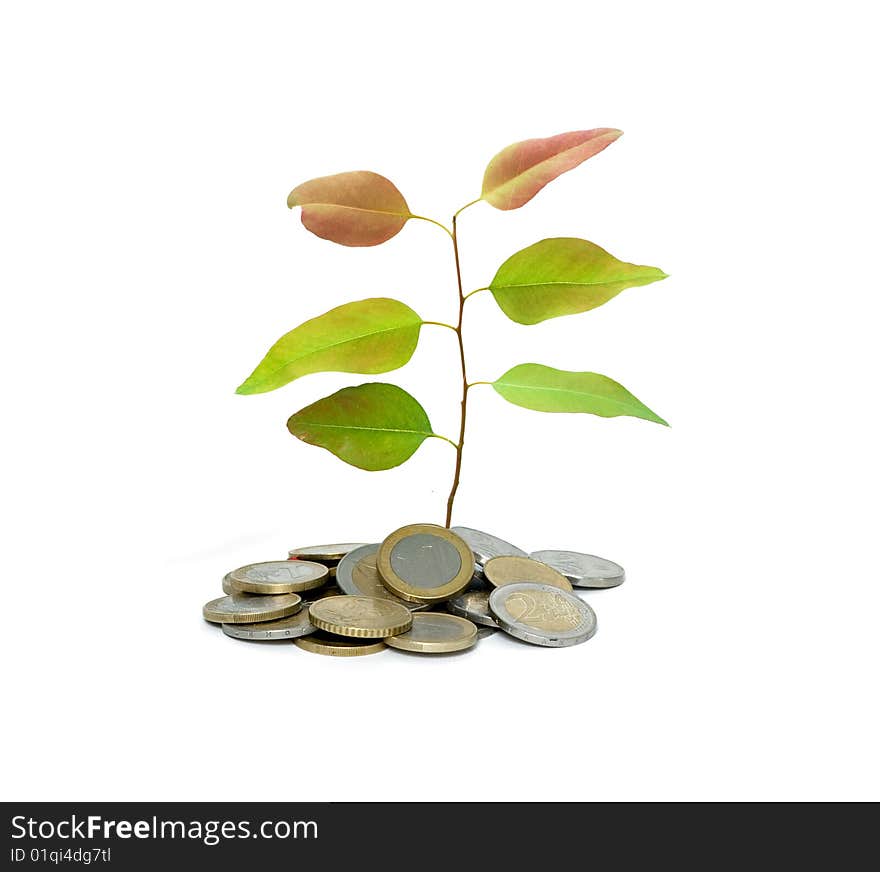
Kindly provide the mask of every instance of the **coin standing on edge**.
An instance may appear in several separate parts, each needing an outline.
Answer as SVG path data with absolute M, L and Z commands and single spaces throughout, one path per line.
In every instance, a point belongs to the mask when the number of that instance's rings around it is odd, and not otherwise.
M 309 605 L 309 619 L 319 629 L 342 636 L 370 638 L 384 638 L 408 630 L 412 623 L 412 616 L 409 610 L 403 605 L 384 599 L 360 596 L 338 596 L 319 600 Z
M 477 624 L 497 628 L 498 624 L 489 607 L 489 590 L 469 590 L 462 593 L 446 602 L 446 608 L 451 613 L 465 618 Z
M 427 612 L 413 614 L 412 626 L 409 631 L 384 639 L 385 644 L 396 649 L 425 654 L 450 653 L 470 648 L 477 642 L 477 627 L 470 621 L 457 616 L 440 612 Z
M 416 524 L 403 527 L 390 534 L 382 543 L 378 552 L 377 566 L 381 578 L 386 587 L 400 598 L 413 602 L 432 603 L 445 601 L 466 588 L 474 574 L 474 556 L 467 544 L 458 536 L 446 528 L 431 524 Z
M 468 527 L 457 526 L 450 529 L 466 542 L 473 552 L 476 563 L 482 565 L 492 558 L 499 556 L 527 556 L 526 552 L 514 545 L 491 534 Z
M 287 594 L 259 596 L 233 594 L 212 600 L 203 607 L 203 615 L 205 620 L 216 623 L 240 624 L 275 620 L 294 614 L 302 608 L 302 600 L 298 594 Z
M 362 546 L 350 552 L 340 562 L 337 568 L 337 584 L 347 595 L 375 597 L 398 603 L 413 611 L 427 608 L 428 604 L 409 602 L 397 596 L 385 587 L 379 574 L 377 566 L 377 553 L 381 544 L 377 543 Z
M 624 569 L 618 563 L 596 556 L 578 552 L 561 550 L 543 550 L 532 553 L 531 557 L 559 570 L 576 587 L 601 589 L 614 587 L 623 583 L 625 579 Z
M 328 568 L 321 564 L 308 561 L 289 561 L 285 560 L 264 562 L 243 566 L 229 573 L 226 577 L 231 588 L 238 593 L 254 593 L 263 595 L 301 592 L 324 585 L 328 579 Z
M 265 641 L 284 640 L 298 638 L 315 632 L 316 628 L 310 623 L 307 608 L 287 617 L 276 620 L 249 624 L 223 624 L 222 629 L 225 634 L 233 638 L 251 641 Z
M 381 652 L 388 649 L 383 641 L 360 640 L 335 636 L 319 632 L 293 640 L 296 646 L 311 653 L 340 657 L 362 656 Z
M 564 575 L 551 567 L 529 557 L 509 556 L 502 556 L 488 560 L 484 567 L 485 578 L 496 588 L 508 584 L 524 582 L 546 584 L 568 591 L 572 591 L 572 585 Z
M 490 595 L 490 608 L 495 615 L 501 628 L 510 635 L 532 644 L 550 647 L 566 647 L 587 641 L 596 631 L 596 617 L 591 607 L 574 594 L 549 585 L 529 583 L 513 583 L 496 588 Z

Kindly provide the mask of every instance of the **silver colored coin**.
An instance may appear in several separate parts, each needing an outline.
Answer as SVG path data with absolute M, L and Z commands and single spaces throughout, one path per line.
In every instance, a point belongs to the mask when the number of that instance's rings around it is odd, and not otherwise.
M 596 556 L 573 551 L 557 550 L 543 550 L 530 554 L 531 558 L 547 564 L 563 574 L 575 587 L 590 588 L 608 588 L 620 585 L 625 579 L 624 568 L 612 561 Z
M 482 626 L 478 626 L 477 631 L 477 637 L 478 641 L 491 636 L 498 632 L 499 628 L 497 627 Z
M 595 633 L 597 624 L 595 614 L 590 606 L 572 593 L 550 585 L 525 582 L 509 584 L 497 588 L 490 594 L 489 603 L 500 627 L 510 635 L 532 644 L 549 647 L 566 647 L 587 641 Z
M 493 557 L 502 556 L 528 556 L 526 552 L 506 541 L 490 534 L 474 529 L 466 527 L 453 527 L 450 529 L 466 542 L 474 553 L 476 564 L 481 566 Z
M 342 593 L 354 596 L 376 597 L 390 600 L 405 606 L 411 611 L 421 611 L 428 607 L 427 603 L 408 602 L 396 596 L 383 585 L 376 566 L 376 555 L 382 543 L 361 545 L 345 555 L 337 566 L 336 581 Z
M 222 624 L 222 629 L 225 634 L 233 638 L 254 641 L 295 639 L 316 632 L 316 628 L 309 622 L 308 609 L 304 608 L 297 614 L 276 620 L 250 624 Z
M 392 568 L 399 577 L 409 584 L 417 588 L 436 588 L 447 584 L 462 570 L 462 561 L 459 553 L 452 544 L 430 534 L 415 533 L 400 540 L 392 549 L 390 560 Z
M 446 608 L 451 613 L 468 619 L 477 624 L 498 628 L 498 623 L 489 608 L 489 590 L 469 590 L 446 602 Z

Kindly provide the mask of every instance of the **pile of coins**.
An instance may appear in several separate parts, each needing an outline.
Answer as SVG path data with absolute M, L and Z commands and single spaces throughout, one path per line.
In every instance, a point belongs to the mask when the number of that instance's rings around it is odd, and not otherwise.
M 205 620 L 220 624 L 227 637 L 252 641 L 291 640 L 302 650 L 333 656 L 358 656 L 393 649 L 430 655 L 471 649 L 482 636 L 501 630 L 522 641 L 546 647 L 565 647 L 589 640 L 597 630 L 594 610 L 574 593 L 575 588 L 610 588 L 624 582 L 624 569 L 612 561 L 574 551 L 546 550 L 530 554 L 491 534 L 465 527 L 446 528 L 428 523 L 403 526 L 378 544 L 351 543 L 291 549 L 287 560 L 249 564 L 225 575 L 222 585 L 225 596 L 208 602 L 202 610 Z

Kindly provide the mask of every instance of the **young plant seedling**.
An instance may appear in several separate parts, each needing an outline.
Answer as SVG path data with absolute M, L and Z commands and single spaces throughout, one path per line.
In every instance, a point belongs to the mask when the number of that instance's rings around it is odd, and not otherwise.
M 300 207 L 303 226 L 320 237 L 347 246 L 374 246 L 393 238 L 411 218 L 427 221 L 443 229 L 451 239 L 457 276 L 458 318 L 455 325 L 425 320 L 405 303 L 390 298 L 373 298 L 345 304 L 303 323 L 280 338 L 236 393 L 253 394 L 274 390 L 308 374 L 328 371 L 367 374 L 384 373 L 404 366 L 414 354 L 423 324 L 453 329 L 457 337 L 462 388 L 458 440 L 434 433 L 425 410 L 413 396 L 395 385 L 375 382 L 344 388 L 292 414 L 286 426 L 300 440 L 327 449 L 347 463 L 366 470 L 388 470 L 408 460 L 427 437 L 441 438 L 455 448 L 455 467 L 444 520 L 449 527 L 461 473 L 469 392 L 475 385 L 489 385 L 511 404 L 538 411 L 587 413 L 604 417 L 631 416 L 666 425 L 664 421 L 615 380 L 597 373 L 565 371 L 533 362 L 516 365 L 492 382 L 468 381 L 463 326 L 466 300 L 478 293 L 489 290 L 503 313 L 518 324 L 533 325 L 551 318 L 584 312 L 604 304 L 625 289 L 649 284 L 667 277 L 659 268 L 622 262 L 597 245 L 579 238 L 548 238 L 515 253 L 502 264 L 489 284 L 465 293 L 460 269 L 458 219 L 463 210 L 483 201 L 500 210 L 517 209 L 529 202 L 546 184 L 602 151 L 622 134 L 620 130 L 600 128 L 517 142 L 498 153 L 486 167 L 481 195 L 454 213 L 450 226 L 412 212 L 395 184 L 378 174 L 364 171 L 347 172 L 306 181 L 289 193 L 288 207 Z

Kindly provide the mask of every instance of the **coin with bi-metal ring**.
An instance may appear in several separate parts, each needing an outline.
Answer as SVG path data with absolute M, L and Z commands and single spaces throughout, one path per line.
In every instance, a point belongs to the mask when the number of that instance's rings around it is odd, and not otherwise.
M 413 602 L 432 603 L 445 601 L 466 588 L 474 574 L 474 554 L 461 538 L 446 528 L 431 524 L 416 524 L 403 527 L 390 534 L 383 542 L 378 551 L 377 567 L 383 582 L 388 589 L 401 598 Z
M 549 585 L 529 583 L 512 583 L 497 588 L 490 594 L 490 607 L 502 629 L 510 635 L 532 644 L 549 647 L 566 647 L 586 641 L 596 632 L 596 617 L 591 607 L 574 594 Z
M 316 628 L 310 623 L 307 609 L 301 609 L 298 613 L 276 620 L 247 624 L 223 624 L 222 629 L 225 634 L 233 638 L 251 641 L 265 641 L 292 640 L 315 632 Z
M 398 597 L 384 586 L 378 571 L 377 564 L 377 553 L 380 545 L 376 543 L 362 546 L 348 553 L 340 562 L 337 568 L 337 584 L 347 595 L 376 597 L 389 600 L 403 605 L 411 611 L 422 610 L 429 606 L 424 603 L 408 602 Z

